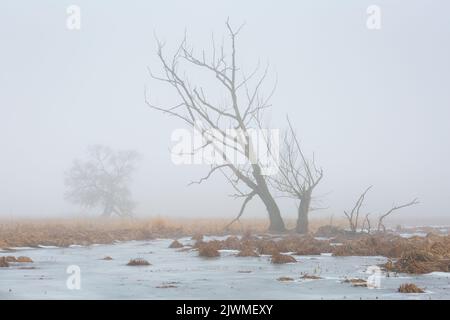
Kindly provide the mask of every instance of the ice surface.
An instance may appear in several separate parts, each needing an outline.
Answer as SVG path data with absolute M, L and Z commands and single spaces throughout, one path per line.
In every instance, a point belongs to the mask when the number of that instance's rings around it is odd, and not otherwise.
M 196 251 L 183 251 L 168 248 L 172 239 L 159 239 L 150 241 L 117 242 L 112 245 L 100 245 L 84 247 L 23 249 L 8 254 L 30 256 L 35 262 L 31 264 L 13 264 L 8 268 L 0 268 L 0 299 L 191 299 L 442 299 L 450 299 L 450 273 L 435 273 L 427 275 L 415 276 L 404 275 L 387 277 L 383 274 L 380 279 L 381 289 L 354 287 L 347 283 L 341 283 L 346 278 L 368 278 L 366 271 L 368 267 L 383 263 L 387 260 L 382 257 L 333 257 L 325 255 L 311 256 L 296 256 L 298 263 L 279 265 L 270 264 L 270 256 L 252 257 L 236 257 L 233 250 L 221 250 L 221 258 L 201 258 Z M 69 276 L 66 272 L 69 265 L 78 265 L 81 270 L 81 290 L 69 290 L 65 284 Z M 402 294 L 396 292 L 400 283 L 411 282 L 427 290 L 426 294 Z M 151 266 L 132 267 L 125 264 L 132 258 L 143 258 L 151 262 Z M 322 276 L 320 280 L 305 280 L 300 277 L 305 274 Z M 281 282 L 276 279 L 282 276 L 292 277 L 294 281 Z M 184 244 L 193 244 L 192 239 L 178 239 Z M 100 260 L 106 256 L 112 256 L 112 261 Z M 24 268 L 31 266 L 35 269 Z

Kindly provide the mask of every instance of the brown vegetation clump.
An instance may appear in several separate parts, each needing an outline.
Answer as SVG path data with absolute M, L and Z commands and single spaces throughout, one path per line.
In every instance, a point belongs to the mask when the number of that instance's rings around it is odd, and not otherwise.
M 33 263 L 33 261 L 31 258 L 24 256 L 20 256 L 17 258 L 13 256 L 2 256 L 4 257 L 0 257 L 0 266 L 4 267 L 8 267 L 9 265 L 9 263 L 17 263 L 15 262 L 22 263 Z
M 398 288 L 398 292 L 403 293 L 423 293 L 426 292 L 422 289 L 418 287 L 414 284 L 410 283 L 405 283 L 407 284 L 403 284 Z
M 24 256 L 20 256 L 17 258 L 17 262 L 24 263 L 33 263 L 33 260 L 31 258 Z
M 130 259 L 130 261 L 126 264 L 129 266 L 147 266 L 151 265 L 148 261 L 142 258 L 137 258 L 135 259 Z
M 262 241 L 258 241 L 257 246 L 258 252 L 263 255 L 271 255 L 280 252 L 277 246 L 275 241 L 271 240 L 260 240 Z
M 421 237 L 415 236 L 407 239 L 391 234 L 375 234 L 377 235 L 358 234 L 357 236 L 345 237 L 340 238 L 344 245 L 334 247 L 333 251 L 333 255 L 338 256 L 382 256 L 390 258 L 399 258 L 406 253 L 415 251 L 416 252 L 422 251 L 427 252 L 435 256 L 435 259 L 440 260 L 450 259 L 450 236 L 440 236 L 430 235 L 426 237 Z
M 172 288 L 177 288 L 177 286 L 172 284 L 165 284 L 161 285 L 155 287 L 157 288 L 163 289 Z
M 387 271 L 392 271 L 402 273 L 419 274 L 423 274 L 432 272 L 436 271 L 449 272 L 450 270 L 450 259 L 444 259 L 440 256 L 426 251 L 420 250 L 412 250 L 403 253 L 401 257 L 396 262 L 388 261 L 384 266 Z
M 191 239 L 197 241 L 203 241 L 204 236 L 201 233 L 197 233 L 193 235 Z
M 178 240 L 174 240 L 169 246 L 169 248 L 180 248 L 184 247 L 183 244 L 181 244 Z
M 158 288 L 164 289 L 169 288 L 177 288 L 179 283 L 180 282 L 174 281 L 170 281 L 168 282 L 164 282 L 160 285 L 155 287 Z
M 339 235 L 345 234 L 345 230 L 344 230 L 341 228 L 335 226 L 329 225 L 325 225 L 320 227 L 319 227 L 315 233 L 315 236 L 318 237 L 329 237 L 327 238 L 335 237 Z
M 223 242 L 221 245 L 224 249 L 235 250 L 241 250 L 242 246 L 241 241 L 238 237 L 234 236 L 230 236 L 224 241 Z
M 105 257 L 100 260 L 110 261 L 114 259 L 113 258 L 109 256 L 105 256 Z
M 400 256 L 404 252 L 418 246 L 422 246 L 423 242 L 415 243 L 413 241 L 389 234 L 382 234 L 374 235 L 362 234 L 357 236 L 353 236 L 347 239 L 342 239 L 343 245 L 334 247 L 332 251 L 334 256 L 382 256 L 390 258 L 395 258 Z
M 239 257 L 259 257 L 259 255 L 252 247 L 246 246 L 244 247 L 243 247 L 237 255 Z
M 278 253 L 274 253 L 271 258 L 271 262 L 274 264 L 278 264 L 293 263 L 297 262 L 295 258 L 289 255 L 282 254 Z
M 305 274 L 301 276 L 301 279 L 307 279 L 314 280 L 323 279 L 320 276 Z
M 0 267 L 9 267 L 9 263 L 6 258 L 7 257 L 0 257 Z
M 253 235 L 252 230 L 250 229 L 246 229 L 243 234 L 241 239 L 245 241 L 252 240 L 258 239 L 257 238 L 257 237 Z
M 309 235 L 305 236 L 299 238 L 296 243 L 295 250 L 294 250 L 296 255 L 319 255 L 322 253 L 332 252 L 333 248 L 328 241 L 318 240 L 313 237 Z
M 367 287 L 367 281 L 363 279 L 357 278 L 349 278 L 351 279 L 346 279 L 342 282 L 346 283 L 350 283 L 352 286 L 357 287 Z
M 7 262 L 18 262 L 16 257 L 14 256 L 5 256 L 7 257 L 3 257 L 5 258 Z
M 199 256 L 204 257 L 219 257 L 220 255 L 219 251 L 220 247 L 218 243 L 214 241 L 210 241 L 210 242 L 203 243 L 198 247 L 199 255 Z
M 267 255 L 271 255 L 279 253 L 294 252 L 300 255 L 318 255 L 325 252 L 331 252 L 332 248 L 329 241 L 323 241 L 315 239 L 309 235 L 305 236 L 291 235 L 283 237 L 263 236 L 259 238 L 249 235 L 240 239 L 235 236 L 231 236 L 222 241 L 216 240 L 209 241 L 208 243 L 214 243 L 217 247 L 219 249 L 240 250 L 242 252 L 237 256 L 257 256 L 258 254 Z M 197 241 L 195 247 L 199 248 L 206 243 L 202 241 Z
M 368 236 L 364 236 L 359 239 L 348 240 L 343 243 L 343 245 L 334 247 L 332 252 L 334 256 L 373 256 L 382 255 L 379 250 L 384 250 L 385 241 L 381 241 L 381 240 L 375 237 Z
M 294 281 L 294 279 L 290 277 L 289 277 L 284 276 L 280 277 L 276 280 L 281 282 L 290 281 Z

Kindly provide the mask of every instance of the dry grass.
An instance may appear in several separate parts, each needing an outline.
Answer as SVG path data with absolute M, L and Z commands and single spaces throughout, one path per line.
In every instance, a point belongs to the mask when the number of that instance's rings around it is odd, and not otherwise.
M 407 239 L 391 234 L 380 234 L 376 235 L 358 235 L 334 240 L 343 242 L 342 246 L 335 247 L 333 251 L 334 255 L 339 256 L 373 256 L 377 255 L 392 258 L 399 258 L 403 253 L 414 250 L 417 251 L 425 251 L 434 254 L 443 258 L 450 258 L 450 236 L 438 236 L 432 235 L 425 237 L 414 237 Z
M 346 283 L 350 283 L 352 286 L 357 287 L 367 287 L 367 281 L 363 279 L 357 278 L 349 278 L 351 279 L 346 279 L 342 282 Z
M 33 261 L 31 258 L 24 256 L 20 256 L 16 258 L 15 256 L 4 256 L 0 257 L 0 267 L 8 267 L 10 263 L 33 263 Z
M 105 256 L 105 257 L 100 260 L 110 261 L 114 259 L 113 258 L 109 256 Z
M 384 266 L 387 271 L 391 271 L 403 273 L 418 274 L 423 274 L 432 272 L 436 271 L 449 272 L 450 270 L 450 259 L 445 259 L 440 255 L 430 252 L 422 250 L 411 250 L 403 253 L 400 258 L 396 262 L 388 261 Z
M 240 250 L 237 256 L 243 256 L 272 255 L 275 262 L 279 261 L 295 262 L 293 257 L 285 258 L 281 253 L 293 252 L 297 255 L 318 255 L 322 253 L 330 252 L 337 256 L 383 256 L 393 259 L 399 259 L 395 262 L 389 262 L 384 267 L 389 271 L 411 273 L 426 273 L 434 271 L 450 272 L 450 236 L 441 236 L 415 237 L 407 239 L 391 234 L 368 235 L 364 234 L 341 234 L 339 238 L 332 241 L 340 241 L 344 244 L 340 246 L 333 246 L 330 240 L 318 240 L 309 234 L 303 236 L 290 234 L 279 236 L 263 234 L 258 236 L 247 235 L 240 239 L 235 236 L 231 236 L 224 240 L 215 240 L 207 242 L 197 241 L 195 247 L 202 251 L 205 256 L 218 256 L 217 250 L 226 249 Z
M 244 246 L 237 255 L 239 257 L 259 257 L 259 255 L 253 248 L 249 246 Z
M 179 287 L 176 285 L 180 283 L 179 282 L 173 281 L 169 282 L 164 282 L 160 285 L 155 287 L 157 288 L 164 289 L 171 288 L 175 288 Z
M 315 240 L 314 237 L 309 235 L 304 236 L 296 235 L 273 236 L 263 234 L 258 237 L 254 236 L 244 236 L 240 239 L 235 236 L 231 236 L 224 240 L 220 241 L 217 240 L 206 242 L 209 243 L 214 242 L 218 249 L 239 250 L 240 252 L 237 256 L 247 256 L 270 255 L 289 252 L 294 252 L 299 255 L 318 255 L 324 252 L 330 252 L 333 248 L 328 241 Z M 199 247 L 206 243 L 203 241 L 198 241 L 194 247 Z
M 305 274 L 301 276 L 301 279 L 303 279 L 316 280 L 323 279 L 319 276 L 311 275 L 307 274 Z
M 122 241 L 133 240 L 147 240 L 155 238 L 178 238 L 184 236 L 193 236 L 197 241 L 194 247 L 199 250 L 199 256 L 216 257 L 221 254 L 217 250 L 226 249 L 240 250 L 239 256 L 256 256 L 260 254 L 275 256 L 275 261 L 280 256 L 293 262 L 293 257 L 285 258 L 280 253 L 294 252 L 298 255 L 318 255 L 329 251 L 336 256 L 384 256 L 394 260 L 385 266 L 388 271 L 412 273 L 426 273 L 434 271 L 448 272 L 450 268 L 450 236 L 441 236 L 431 233 L 426 237 L 414 237 L 407 239 L 391 234 L 368 235 L 364 234 L 351 234 L 335 227 L 342 222 L 327 227 L 325 220 L 311 220 L 311 229 L 319 231 L 315 236 L 333 237 L 333 240 L 316 240 L 312 234 L 301 236 L 290 233 L 284 234 L 282 237 L 266 233 L 267 223 L 266 219 L 244 220 L 225 231 L 229 219 L 165 219 L 161 218 L 141 219 L 98 219 L 9 220 L 0 220 L 0 247 L 4 249 L 25 246 L 51 245 L 64 247 L 74 244 L 89 245 L 94 243 L 105 244 L 112 243 L 116 240 Z M 224 235 L 231 234 L 226 240 L 203 242 L 203 235 Z M 170 247 L 182 247 L 178 241 L 174 241 Z M 331 242 L 341 242 L 343 246 L 333 246 Z M 16 261 L 3 258 L 4 264 Z M 292 227 L 295 221 L 287 221 L 287 226 Z M 234 235 L 242 235 L 241 239 Z
M 219 243 L 215 241 L 211 241 L 209 242 L 203 243 L 199 245 L 198 249 L 199 253 L 199 256 L 204 257 L 219 257 L 220 255 L 219 251 L 220 247 Z
M 130 261 L 126 264 L 129 266 L 147 266 L 151 265 L 148 261 L 142 258 L 137 258 L 135 259 L 130 259 Z
M 35 247 L 43 245 L 66 247 L 73 244 L 88 245 L 96 243 L 101 244 L 108 244 L 117 240 L 121 241 L 134 240 L 149 240 L 157 237 L 170 238 L 176 238 L 194 235 L 194 239 L 201 240 L 204 235 L 240 234 L 249 229 L 255 232 L 264 232 L 267 228 L 267 223 L 265 219 L 249 220 L 242 220 L 242 224 L 237 224 L 225 232 L 225 226 L 229 223 L 229 219 L 175 219 L 151 218 L 145 219 L 95 218 L 85 219 L 40 219 L 0 220 L 0 248 L 20 247 L 24 246 Z
M 177 288 L 177 286 L 176 285 L 168 284 L 164 284 L 162 285 L 156 286 L 156 288 L 162 289 L 173 288 Z
M 290 281 L 294 281 L 294 279 L 290 277 L 283 276 L 281 277 L 280 277 L 276 280 L 282 282 Z
M 6 258 L 7 257 L 0 257 L 0 267 L 5 268 L 5 267 L 9 267 L 9 263 Z
M 192 240 L 199 241 L 203 241 L 204 236 L 202 234 L 198 233 L 194 234 L 191 238 Z
M 426 292 L 422 289 L 418 287 L 414 284 L 411 283 L 401 284 L 398 290 L 398 292 L 403 293 L 423 293 Z
M 18 262 L 16 257 L 14 256 L 5 256 L 7 257 L 3 257 L 5 258 L 7 262 Z
M 174 240 L 169 246 L 169 248 L 182 248 L 184 247 L 183 244 L 181 244 L 178 240 Z
M 33 260 L 31 258 L 24 256 L 20 256 L 17 258 L 17 262 L 22 263 L 33 263 Z
M 156 237 L 175 238 L 194 235 L 193 239 L 202 240 L 204 235 L 246 234 L 263 233 L 267 232 L 268 224 L 266 219 L 243 219 L 226 230 L 224 229 L 231 219 L 183 219 L 154 217 L 142 219 L 98 218 L 60 219 L 36 219 L 0 220 L 0 248 L 19 247 L 26 246 L 33 247 L 44 245 L 66 247 L 73 244 L 86 245 L 95 243 L 102 244 L 109 244 L 116 240 L 124 241 L 131 240 L 148 240 Z M 313 232 L 328 222 L 327 220 L 314 219 L 309 223 Z M 296 220 L 286 220 L 287 228 L 293 228 Z
M 345 234 L 345 231 L 337 226 L 329 225 L 324 225 L 319 227 L 318 227 L 315 233 L 316 236 L 321 237 L 335 237 L 340 235 Z
M 289 255 L 282 254 L 278 253 L 274 253 L 271 258 L 271 262 L 274 264 L 278 264 L 293 263 L 297 262 L 295 258 Z

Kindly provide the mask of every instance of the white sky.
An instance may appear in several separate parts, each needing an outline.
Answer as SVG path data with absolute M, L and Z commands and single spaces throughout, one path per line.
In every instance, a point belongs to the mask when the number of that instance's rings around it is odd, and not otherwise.
M 21 1 L 0 2 L 0 215 L 11 217 L 26 215 L 63 216 L 80 211 L 64 201 L 63 174 L 74 158 L 83 156 L 87 144 L 105 144 L 117 148 L 136 149 L 144 156 L 133 186 L 134 197 L 139 202 L 138 213 L 144 215 L 234 217 L 241 203 L 226 196 L 231 190 L 219 174 L 205 185 L 187 187 L 188 183 L 206 173 L 209 168 L 200 166 L 175 166 L 170 162 L 170 133 L 182 123 L 147 108 L 143 96 L 144 86 L 148 86 L 153 97 L 162 103 L 171 97 L 168 91 L 149 79 L 146 66 L 158 71 L 159 65 L 155 55 L 154 33 L 171 45 L 177 44 L 186 29 L 195 47 L 208 49 L 212 31 L 220 39 L 225 33 L 224 23 L 228 15 L 234 24 L 246 23 L 238 43 L 238 59 L 246 69 L 251 69 L 258 60 L 269 61 L 278 77 L 278 88 L 272 100 L 271 122 L 274 127 L 284 126 L 285 115 L 289 113 L 307 151 L 313 152 L 325 171 L 325 178 L 317 193 L 328 208 L 319 214 L 341 216 L 343 210 L 351 207 L 359 194 L 367 185 L 375 185 L 367 199 L 367 210 L 375 214 L 388 208 L 394 202 L 406 202 L 418 196 L 422 205 L 405 210 L 404 216 L 448 217 L 450 186 L 450 2 L 443 0 L 376 1 L 382 11 L 382 30 L 368 30 L 366 26 L 366 8 L 374 2 L 365 0 L 343 1 L 198 1 Z M 71 3 L 81 7 L 81 31 L 69 31 L 66 27 L 66 9 Z M 264 209 L 255 201 L 248 211 L 249 216 L 265 216 Z M 282 202 L 284 216 L 295 216 L 295 204 Z

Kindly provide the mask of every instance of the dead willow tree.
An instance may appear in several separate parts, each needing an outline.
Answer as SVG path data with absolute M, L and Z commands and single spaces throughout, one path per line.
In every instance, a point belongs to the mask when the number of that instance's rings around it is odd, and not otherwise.
M 344 211 L 344 213 L 348 220 L 351 232 L 356 233 L 358 230 L 360 214 L 361 208 L 364 202 L 366 195 L 372 187 L 371 185 L 362 193 L 356 202 L 354 206 L 350 212 Z M 384 223 L 384 219 L 391 215 L 395 211 L 407 207 L 419 204 L 417 197 L 411 201 L 407 203 L 399 205 L 393 205 L 389 210 L 384 213 L 380 215 L 378 219 L 376 232 L 385 232 L 386 230 Z M 371 223 L 369 217 L 371 213 L 367 213 L 364 217 L 362 227 L 361 229 L 366 229 L 368 233 L 371 233 Z
M 349 224 L 350 230 L 355 233 L 358 229 L 360 214 L 360 210 L 362 206 L 365 199 L 365 197 L 367 193 L 372 187 L 373 186 L 370 186 L 361 194 L 353 207 L 350 212 L 344 211 L 344 214 L 348 220 Z M 368 219 L 368 215 L 366 215 L 366 220 Z
M 250 128 L 256 128 L 261 124 L 264 110 L 270 107 L 269 101 L 273 91 L 266 97 L 262 92 L 262 87 L 268 73 L 268 68 L 262 69 L 258 67 L 248 75 L 243 74 L 237 64 L 236 40 L 242 26 L 234 30 L 227 20 L 226 25 L 230 38 L 230 52 L 226 55 L 223 43 L 219 48 L 212 38 L 212 52 L 208 56 L 203 50 L 198 57 L 188 45 L 185 37 L 173 55 L 169 57 L 164 54 L 164 44 L 157 40 L 158 48 L 157 54 L 162 66 L 162 76 L 156 76 L 150 70 L 150 76 L 154 79 L 169 85 L 179 100 L 172 105 L 160 105 L 150 102 L 146 95 L 145 99 L 148 106 L 159 111 L 182 120 L 196 131 L 201 133 L 205 144 L 199 149 L 212 148 L 215 154 L 219 156 L 220 162 L 212 165 L 208 174 L 196 183 L 200 183 L 208 179 L 213 173 L 218 171 L 222 172 L 237 192 L 235 196 L 244 199 L 238 218 L 243 213 L 248 202 L 255 196 L 259 197 L 267 210 L 270 222 L 269 230 L 275 232 L 285 232 L 285 225 L 282 219 L 279 208 L 268 187 L 267 177 L 264 173 L 263 166 L 256 155 L 257 151 L 250 137 Z M 186 74 L 195 74 L 202 71 L 204 75 L 210 77 L 209 86 L 216 85 L 224 99 L 212 99 L 213 94 L 217 96 L 217 92 L 212 89 L 208 92 L 202 84 L 198 81 L 194 84 Z M 245 164 L 235 162 L 226 150 L 231 150 L 247 160 Z M 237 134 L 232 133 L 227 129 L 233 129 Z M 247 191 L 242 191 L 242 185 Z
M 298 216 L 296 226 L 296 232 L 302 234 L 308 233 L 309 227 L 309 214 L 311 206 L 312 195 L 313 191 L 323 178 L 323 172 L 322 168 L 317 168 L 314 155 L 311 160 L 306 158 L 302 150 L 296 134 L 288 118 L 289 131 L 284 135 L 283 146 L 283 150 L 280 155 L 279 166 L 279 174 L 271 180 L 273 182 L 274 188 L 291 198 L 299 200 L 298 211 Z

